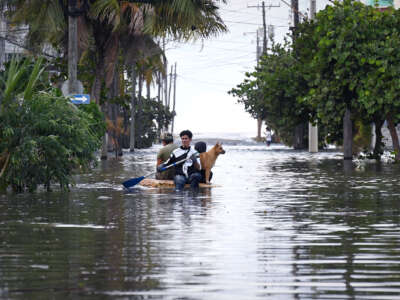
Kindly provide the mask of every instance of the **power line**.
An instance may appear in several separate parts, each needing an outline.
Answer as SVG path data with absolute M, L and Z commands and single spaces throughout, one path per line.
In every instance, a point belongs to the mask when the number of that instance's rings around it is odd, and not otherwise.
M 36 52 L 37 50 L 32 49 L 18 43 L 14 41 L 13 41 L 6 37 L 1 37 L 0 35 L 0 39 L 2 39 L 10 43 L 23 49 L 27 50 L 31 52 Z M 47 53 L 43 51 L 39 51 L 42 55 L 53 58 L 59 58 L 55 56 Z
M 284 0 L 279 0 L 281 1 L 288 6 L 295 12 L 302 16 L 304 20 L 306 17 L 306 16 L 292 5 L 286 1 Z
M 253 53 L 242 49 L 233 48 L 233 49 L 226 48 L 216 47 L 211 46 L 207 46 L 206 48 L 215 49 L 229 51 L 242 52 L 251 53 Z
M 190 80 L 193 80 L 197 82 L 200 82 L 212 85 L 222 85 L 220 84 L 226 85 L 230 85 L 233 83 L 227 82 L 220 82 L 214 81 L 212 82 L 203 80 L 199 80 L 191 77 L 179 75 L 179 77 Z
M 231 60 L 228 62 L 227 63 L 225 58 L 225 62 L 223 62 L 217 63 L 203 64 L 199 66 L 197 65 L 194 69 L 205 68 L 209 69 L 214 68 L 218 68 L 230 65 L 241 65 L 241 67 L 243 63 L 255 63 L 255 59 L 253 58 L 249 59 L 251 60 L 241 61 L 237 61 Z M 193 71 L 193 67 L 191 66 L 187 66 L 186 68 L 188 68 L 192 73 Z M 185 71 L 186 69 L 184 67 L 184 69 Z M 255 64 L 254 65 L 255 67 Z
M 259 15 L 256 13 L 252 13 L 244 11 L 240 11 L 232 10 L 220 9 L 223 10 L 230 12 L 234 12 L 234 13 L 250 15 L 255 17 Z M 284 17 L 270 16 L 267 17 L 270 19 L 274 19 L 285 20 L 288 18 Z
M 249 25 L 262 26 L 262 24 L 256 23 L 245 22 L 233 21 L 228 21 L 224 20 L 225 23 L 229 23 L 240 24 Z M 267 24 L 267 26 L 284 27 L 289 27 L 289 25 L 279 25 Z

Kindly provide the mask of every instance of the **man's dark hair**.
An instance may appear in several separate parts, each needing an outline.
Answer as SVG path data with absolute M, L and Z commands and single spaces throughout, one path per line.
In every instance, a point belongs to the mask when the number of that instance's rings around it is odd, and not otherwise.
M 178 135 L 181 137 L 185 135 L 186 135 L 190 138 L 188 139 L 192 139 L 193 134 L 192 133 L 190 130 L 184 130 Z
M 170 133 L 165 133 L 161 134 L 161 138 L 160 136 L 161 141 L 163 141 L 167 144 L 173 143 L 173 135 Z

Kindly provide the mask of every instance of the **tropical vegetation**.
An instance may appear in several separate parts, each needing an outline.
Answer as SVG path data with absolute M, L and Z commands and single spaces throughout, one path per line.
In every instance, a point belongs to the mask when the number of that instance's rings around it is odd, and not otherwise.
M 320 129 L 320 140 L 344 146 L 344 159 L 351 158 L 357 152 L 369 147 L 371 134 L 371 124 L 375 124 L 376 140 L 374 148 L 369 155 L 378 159 L 382 153 L 382 136 L 381 129 L 385 119 L 391 134 L 396 160 L 400 160 L 400 147 L 395 126 L 400 120 L 399 82 L 400 56 L 397 50 L 400 44 L 400 35 L 398 31 L 400 19 L 400 11 L 392 9 L 381 11 L 356 1 L 346 0 L 342 2 L 337 1 L 318 12 L 314 20 L 307 20 L 300 24 L 293 34 L 291 44 L 275 45 L 262 57 L 260 65 L 253 72 L 248 74 L 245 81 L 229 92 L 239 97 L 239 102 L 245 103 L 245 109 L 253 115 L 262 113 L 264 119 L 283 139 L 289 145 L 293 144 L 296 128 L 300 124 L 317 123 Z
M 2 92 L 0 107 L 3 118 L 1 120 L 0 177 L 3 188 L 10 186 L 16 191 L 33 190 L 42 184 L 49 189 L 52 183 L 58 182 L 62 188 L 68 188 L 74 170 L 88 168 L 94 161 L 94 154 L 100 147 L 98 140 L 102 139 L 101 158 L 107 159 L 107 152 L 114 151 L 116 157 L 123 154 L 122 148 L 134 149 L 151 146 L 162 130 L 166 130 L 170 125 L 175 114 L 170 104 L 167 80 L 168 61 L 164 49 L 168 40 L 180 40 L 203 39 L 225 32 L 226 28 L 219 15 L 219 5 L 226 0 L 169 0 L 163 1 L 143 0 L 137 1 L 115 0 L 78 0 L 74 1 L 60 0 L 5 0 L 0 2 L 0 7 L 9 23 L 9 36 L 25 31 L 24 56 L 43 54 L 47 60 L 45 69 L 50 75 L 43 79 L 45 70 L 34 76 L 29 64 L 13 63 L 2 76 L 8 81 L 0 87 Z M 90 93 L 92 104 L 77 109 L 61 96 L 60 87 L 67 78 L 67 65 L 69 30 L 68 23 L 71 18 L 76 18 L 78 26 L 78 78 L 82 83 L 86 92 Z M 26 89 L 30 91 L 25 97 L 24 85 L 16 84 L 25 77 L 38 79 Z M 157 95 L 150 95 L 153 89 L 158 90 Z M 56 152 L 60 156 L 49 159 Z M 19 77 L 8 82 L 13 75 Z M 25 169 L 18 169 L 25 164 Z
M 95 152 L 101 143 L 101 136 L 105 128 L 101 127 L 102 119 L 99 111 L 96 106 L 85 112 L 77 108 L 67 99 L 61 96 L 59 92 L 50 86 L 50 82 L 40 59 L 34 63 L 29 58 L 21 61 L 13 59 L 3 74 L 4 84 L 2 88 L 0 108 L 0 189 L 6 189 L 10 186 L 15 192 L 34 191 L 42 184 L 49 191 L 52 184 L 58 183 L 62 189 L 68 189 L 72 181 L 72 175 L 74 171 L 88 169 L 95 161 Z M 36 88 L 41 85 L 40 91 Z

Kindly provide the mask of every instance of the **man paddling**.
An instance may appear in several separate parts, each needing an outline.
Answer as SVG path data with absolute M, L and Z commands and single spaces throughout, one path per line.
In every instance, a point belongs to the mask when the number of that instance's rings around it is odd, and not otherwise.
M 163 146 L 159 151 L 157 155 L 157 163 L 156 167 L 160 166 L 160 165 L 165 163 L 170 157 L 173 151 L 174 150 L 178 148 L 179 146 L 173 143 L 173 135 L 170 133 L 163 133 L 160 138 Z M 163 172 L 157 172 L 155 178 L 161 180 L 173 180 L 175 175 L 175 170 L 171 166 L 171 168 Z
M 185 130 L 180 133 L 180 136 L 182 145 L 178 148 L 173 151 L 168 161 L 161 165 L 157 167 L 157 171 L 162 171 L 162 167 L 163 168 L 171 164 L 186 158 L 190 158 L 183 163 L 175 165 L 175 173 L 174 182 L 176 191 L 181 191 L 188 182 L 193 190 L 197 190 L 199 186 L 199 183 L 202 177 L 200 172 L 201 166 L 199 155 L 199 153 L 190 145 L 192 140 L 192 132 L 188 130 Z

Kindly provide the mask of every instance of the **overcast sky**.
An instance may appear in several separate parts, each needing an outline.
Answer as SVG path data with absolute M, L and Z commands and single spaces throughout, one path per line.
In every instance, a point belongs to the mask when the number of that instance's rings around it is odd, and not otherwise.
M 245 72 L 252 71 L 256 63 L 256 29 L 262 27 L 262 10 L 248 7 L 261 5 L 262 1 L 254 0 L 228 0 L 227 5 L 221 5 L 221 16 L 228 27 L 229 32 L 218 37 L 187 44 L 181 43 L 167 44 L 167 56 L 170 64 L 177 62 L 177 94 L 175 126 L 175 134 L 185 129 L 189 129 L 196 133 L 220 132 L 227 133 L 245 133 L 251 136 L 256 136 L 257 122 L 245 111 L 243 105 L 237 103 L 237 99 L 227 94 L 228 91 L 244 80 Z M 281 41 L 288 31 L 290 23 L 290 8 L 284 2 L 277 0 L 270 0 L 265 2 L 266 6 L 266 25 L 274 25 L 275 41 Z M 309 0 L 299 0 L 299 6 L 301 12 L 306 14 L 309 6 Z M 317 2 L 317 9 L 324 7 L 323 3 Z M 268 8 L 269 5 L 281 6 Z M 290 4 L 290 0 L 284 1 Z

